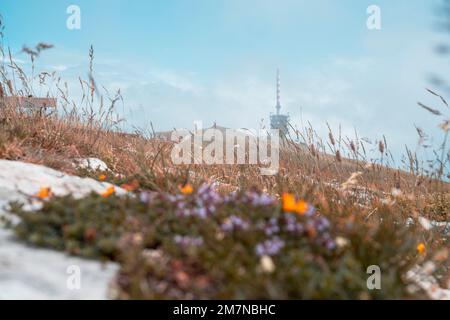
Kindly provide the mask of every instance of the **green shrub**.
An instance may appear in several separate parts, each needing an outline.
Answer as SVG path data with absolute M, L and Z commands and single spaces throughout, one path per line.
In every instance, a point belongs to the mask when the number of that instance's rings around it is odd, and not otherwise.
M 95 193 L 79 201 L 70 196 L 52 199 L 36 212 L 25 212 L 18 206 L 13 206 L 13 211 L 22 221 L 14 228 L 18 237 L 35 245 L 52 248 L 89 258 L 117 260 L 121 266 L 117 279 L 117 298 L 148 299 L 180 299 L 187 298 L 210 299 L 372 299 L 409 297 L 404 277 L 408 269 L 425 257 L 417 253 L 417 245 L 423 238 L 423 232 L 407 224 L 387 206 L 380 206 L 375 218 L 368 219 L 349 204 L 317 205 L 317 211 L 310 204 L 303 214 L 284 212 L 277 198 L 255 191 L 220 195 L 205 184 L 191 194 L 141 193 L 123 197 L 101 197 Z M 379 265 L 382 272 L 382 290 L 368 290 L 366 282 L 369 275 L 365 272 L 370 265 Z

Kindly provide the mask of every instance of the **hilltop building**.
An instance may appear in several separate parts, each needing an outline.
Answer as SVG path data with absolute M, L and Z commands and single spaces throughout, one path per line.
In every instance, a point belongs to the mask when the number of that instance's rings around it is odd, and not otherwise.
M 276 91 L 276 114 L 271 113 L 270 117 L 270 121 L 271 129 L 276 129 L 280 130 L 280 136 L 285 136 L 288 134 L 289 128 L 288 129 L 289 121 L 289 115 L 287 114 L 281 114 L 280 111 L 281 107 L 280 96 L 280 75 L 279 70 L 277 70 Z
M 23 110 L 37 110 L 41 114 L 45 113 L 48 109 L 56 109 L 57 105 L 57 98 L 41 98 L 29 96 L 28 97 L 20 96 L 8 96 L 6 97 L 0 97 L 0 105 L 2 106 L 15 108 Z

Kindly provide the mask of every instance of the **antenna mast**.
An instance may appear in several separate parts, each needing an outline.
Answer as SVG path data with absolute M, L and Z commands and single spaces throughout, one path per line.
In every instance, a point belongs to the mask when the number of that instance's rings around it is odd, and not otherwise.
M 276 90 L 276 114 L 272 114 L 270 117 L 271 124 L 271 128 L 274 129 L 280 130 L 280 133 L 282 136 L 286 136 L 289 130 L 288 129 L 289 115 L 281 114 L 280 111 L 281 107 L 280 80 L 280 73 L 278 69 L 277 68 Z
M 280 113 L 281 106 L 280 99 L 280 76 L 279 69 L 277 69 L 277 74 L 276 87 L 277 99 L 276 110 L 277 110 L 276 114 L 279 115 Z

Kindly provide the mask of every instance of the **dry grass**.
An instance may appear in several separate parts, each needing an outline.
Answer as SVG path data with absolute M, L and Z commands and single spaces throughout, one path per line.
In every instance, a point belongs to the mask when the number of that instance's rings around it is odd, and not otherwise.
M 378 157 L 368 159 L 368 144 L 356 135 L 354 139 L 343 138 L 339 131 L 336 135 L 330 128 L 328 140 L 323 142 L 311 126 L 298 130 L 292 130 L 293 134 L 284 144 L 280 156 L 280 173 L 274 177 L 261 176 L 257 166 L 230 165 L 211 166 L 207 165 L 175 166 L 170 161 L 171 142 L 160 140 L 140 132 L 131 134 L 118 131 L 119 118 L 114 113 L 116 103 L 121 99 L 120 92 L 106 99 L 110 102 L 108 106 L 104 105 L 104 99 L 91 75 L 88 80 L 79 79 L 84 93 L 78 105 L 70 100 L 67 86 L 56 83 L 61 111 L 42 115 L 31 110 L 23 110 L 3 104 L 1 98 L 7 96 L 17 96 L 33 92 L 33 78 L 28 78 L 10 56 L 10 61 L 1 67 L 0 100 L 0 158 L 19 160 L 46 165 L 73 174 L 77 173 L 72 164 L 74 159 L 86 157 L 98 157 L 107 163 L 113 172 L 127 179 L 138 179 L 143 188 L 168 191 L 174 190 L 181 183 L 191 182 L 196 186 L 204 181 L 215 182 L 225 191 L 248 189 L 255 185 L 268 193 L 279 194 L 284 191 L 299 189 L 297 185 L 307 183 L 320 193 L 331 186 L 344 191 L 348 189 L 362 190 L 370 195 L 387 196 L 394 188 L 410 198 L 428 197 L 436 193 L 448 193 L 449 186 L 442 178 L 449 161 L 436 159 L 438 169 L 431 172 L 419 167 L 416 154 L 408 153 L 409 164 L 404 170 L 389 167 L 391 155 L 385 138 L 376 142 Z M 46 74 L 38 74 L 39 86 L 45 86 Z M 14 79 L 21 79 L 21 85 L 16 85 Z M 89 58 L 93 59 L 93 51 L 91 47 Z M 92 75 L 92 59 L 89 73 Z M 347 181 L 356 173 L 353 181 Z M 32 61 L 37 58 L 33 53 Z
M 0 46 L 0 56 L 3 62 L 0 68 L 0 158 L 41 164 L 73 174 L 88 175 L 97 178 L 100 172 L 79 171 L 73 164 L 76 159 L 96 156 L 107 163 L 112 172 L 102 172 L 111 183 L 134 185 L 138 191 L 158 191 L 169 194 L 178 193 L 180 186 L 189 182 L 196 190 L 202 183 L 214 184 L 221 195 L 235 191 L 245 192 L 256 188 L 263 192 L 279 197 L 283 192 L 290 192 L 314 205 L 320 214 L 328 217 L 337 227 L 338 231 L 345 235 L 349 225 L 356 225 L 354 249 L 364 256 L 361 261 L 376 259 L 376 250 L 389 251 L 388 257 L 395 256 L 392 243 L 397 238 L 397 225 L 405 225 L 408 218 L 418 221 L 419 216 L 441 221 L 450 221 L 450 189 L 447 177 L 450 160 L 446 145 L 449 130 L 447 117 L 441 112 L 421 104 L 422 108 L 442 118 L 443 142 L 440 150 L 436 150 L 436 159 L 424 165 L 418 160 L 420 156 L 407 149 L 406 161 L 402 168 L 394 169 L 392 156 L 385 136 L 371 144 L 355 135 L 351 138 L 342 136 L 339 129 L 335 133 L 330 127 L 327 139 L 320 138 L 311 125 L 301 129 L 291 128 L 292 135 L 284 141 L 280 154 L 280 172 L 273 176 L 262 176 L 257 165 L 173 165 L 170 158 L 173 142 L 155 138 L 155 134 L 147 134 L 143 131 L 128 133 L 119 131 L 120 120 L 115 113 L 116 106 L 122 99 L 119 91 L 112 95 L 99 89 L 93 77 L 94 48 L 89 51 L 90 63 L 88 79 L 78 79 L 83 93 L 79 102 L 71 101 L 68 87 L 56 74 L 44 72 L 35 75 L 34 63 L 42 51 L 52 47 L 47 44 L 40 44 L 34 48 L 24 48 L 24 52 L 29 55 L 32 63 L 31 76 L 27 75 Z M 46 88 L 51 92 L 57 92 L 59 108 L 56 112 L 44 113 L 5 104 L 2 98 L 10 96 L 29 96 Z M 436 232 L 422 231 L 414 235 L 409 246 L 414 248 L 419 237 L 431 254 L 448 246 L 448 237 Z M 440 281 L 445 282 L 448 277 L 448 261 L 441 262 L 443 267 Z M 409 247 L 399 257 L 404 258 L 413 255 Z M 115 210 L 122 208 L 120 199 L 114 199 Z M 365 249 L 358 250 L 358 246 L 362 240 L 367 242 Z M 431 91 L 430 92 L 447 105 L 444 98 Z M 422 130 L 418 129 L 419 139 L 424 137 Z M 95 197 L 89 201 L 107 201 Z M 99 224 L 98 229 L 109 227 Z M 47 83 L 53 83 L 51 90 Z M 50 212 L 54 209 L 49 203 Z

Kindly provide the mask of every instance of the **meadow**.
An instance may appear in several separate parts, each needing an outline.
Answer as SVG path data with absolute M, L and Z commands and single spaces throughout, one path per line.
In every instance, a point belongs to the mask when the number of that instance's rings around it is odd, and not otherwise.
M 90 77 L 79 81 L 84 94 L 79 102 L 71 100 L 68 86 L 54 73 L 27 74 L 3 48 L 0 53 L 3 62 L 0 71 L 0 158 L 40 164 L 72 174 L 110 182 L 127 190 L 127 196 L 118 196 L 112 188 L 79 200 L 71 196 L 54 197 L 45 185 L 39 197 L 45 202 L 41 210 L 27 212 L 18 204 L 12 204 L 12 212 L 20 218 L 20 224 L 13 226 L 18 239 L 34 246 L 50 248 L 90 259 L 117 261 L 121 265 L 110 291 L 111 298 L 120 299 L 384 299 L 428 298 L 427 292 L 407 277 L 408 271 L 422 265 L 445 289 L 450 286 L 448 226 L 435 223 L 450 222 L 449 153 L 446 147 L 449 125 L 445 99 L 430 91 L 442 105 L 442 111 L 435 113 L 443 134 L 442 150 L 436 150 L 436 159 L 422 163 L 419 155 L 407 149 L 404 163 L 398 168 L 393 168 L 387 139 L 381 139 L 370 144 L 357 136 L 349 138 L 331 130 L 326 139 L 321 139 L 311 126 L 297 129 L 293 126 L 280 151 L 280 171 L 275 176 L 262 176 L 257 165 L 173 165 L 170 155 L 174 143 L 160 138 L 151 130 L 120 131 L 121 120 L 114 109 L 121 99 L 120 91 L 111 95 L 99 89 L 93 76 L 94 50 L 90 48 Z M 33 96 L 36 85 L 45 89 L 52 82 L 56 89 L 59 109 L 40 112 L 4 104 L 4 96 Z M 96 157 L 106 162 L 110 171 L 97 171 L 74 168 L 73 159 Z M 374 265 L 381 269 L 381 287 L 369 289 L 368 280 Z M 39 44 L 36 48 L 26 49 L 34 67 L 40 52 L 52 48 L 47 44 Z M 422 105 L 429 112 L 437 111 Z

